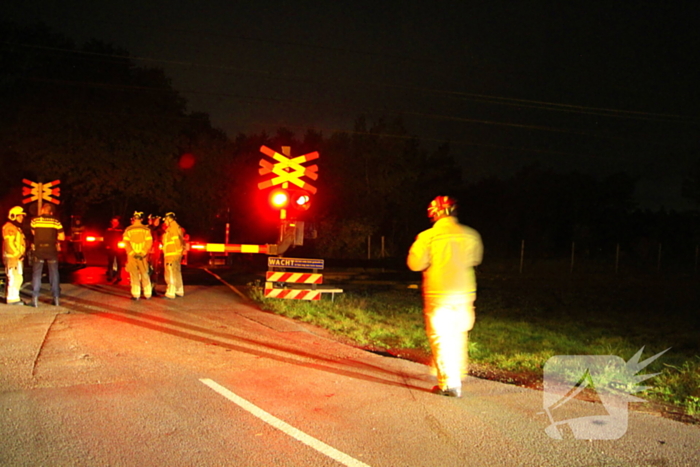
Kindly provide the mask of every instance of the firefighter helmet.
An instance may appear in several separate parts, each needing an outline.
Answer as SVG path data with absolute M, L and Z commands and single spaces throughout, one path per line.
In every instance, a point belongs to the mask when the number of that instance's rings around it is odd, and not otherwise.
M 176 216 L 174 212 L 169 212 L 164 215 L 164 218 L 169 218 L 173 220 L 176 220 Z
M 448 196 L 438 196 L 429 204 L 427 212 L 430 219 L 434 222 L 441 218 L 451 216 L 456 213 L 457 205 L 456 200 Z
M 8 217 L 11 221 L 15 221 L 17 218 L 17 216 L 25 216 L 26 214 L 22 207 L 18 206 L 14 206 L 16 207 L 11 208 L 9 212 Z
M 133 214 L 132 219 L 136 219 L 141 220 L 143 219 L 144 213 L 143 212 L 135 211 Z

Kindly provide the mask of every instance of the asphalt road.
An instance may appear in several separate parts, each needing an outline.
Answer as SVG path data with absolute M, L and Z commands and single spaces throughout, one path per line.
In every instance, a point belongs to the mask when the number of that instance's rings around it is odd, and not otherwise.
M 468 377 L 461 400 L 430 394 L 434 381 L 425 365 L 374 354 L 338 343 L 320 329 L 261 311 L 237 294 L 236 284 L 224 284 L 199 268 L 186 271 L 186 297 L 172 301 L 159 298 L 131 302 L 127 284 L 106 284 L 102 268 L 86 268 L 63 279 L 61 307 L 50 306 L 47 283 L 40 308 L 0 306 L 0 465 L 12 466 L 485 466 L 700 466 L 700 428 L 648 414 L 630 411 L 626 434 L 615 440 L 576 439 L 565 431 L 563 440 L 552 439 L 544 432 L 550 422 L 543 410 L 543 392 Z M 571 403 L 566 418 L 599 413 L 601 404 Z

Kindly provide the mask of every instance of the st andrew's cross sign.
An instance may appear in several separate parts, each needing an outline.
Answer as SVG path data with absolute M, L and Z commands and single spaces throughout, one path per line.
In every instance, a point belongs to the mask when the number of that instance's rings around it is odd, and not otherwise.
M 318 158 L 319 154 L 317 151 L 293 158 L 290 157 L 290 148 L 285 146 L 281 154 L 263 145 L 260 149 L 261 152 L 277 162 L 272 163 L 264 159 L 260 159 L 260 164 L 259 175 L 266 175 L 272 173 L 273 177 L 258 184 L 258 188 L 262 190 L 274 186 L 290 183 L 313 194 L 317 192 L 316 187 L 300 178 L 305 177 L 315 181 L 318 177 L 318 165 L 313 165 L 305 168 L 302 164 Z

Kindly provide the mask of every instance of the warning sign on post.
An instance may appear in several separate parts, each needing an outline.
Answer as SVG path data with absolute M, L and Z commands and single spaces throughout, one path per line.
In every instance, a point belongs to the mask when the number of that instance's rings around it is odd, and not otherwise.
M 291 268 L 310 269 L 324 269 L 324 260 L 322 259 L 293 258 L 276 257 L 268 257 L 268 268 L 279 267 Z

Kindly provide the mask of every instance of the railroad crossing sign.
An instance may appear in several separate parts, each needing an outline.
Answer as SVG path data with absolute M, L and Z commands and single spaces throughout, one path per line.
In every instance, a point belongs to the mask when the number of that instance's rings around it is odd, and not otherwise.
M 258 188 L 262 190 L 274 186 L 282 184 L 286 188 L 285 183 L 290 183 L 313 194 L 317 191 L 316 187 L 307 182 L 303 181 L 301 177 L 306 177 L 312 180 L 317 180 L 318 176 L 318 166 L 316 165 L 305 167 L 302 164 L 320 157 L 317 151 L 293 158 L 290 158 L 290 147 L 286 146 L 282 147 L 283 155 L 263 145 L 260 149 L 261 152 L 276 161 L 276 163 L 271 163 L 265 159 L 261 159 L 259 173 L 261 175 L 274 174 L 273 178 L 269 179 L 258 184 Z
M 60 200 L 56 199 L 60 196 L 60 187 L 58 187 L 60 180 L 56 180 L 48 183 L 38 183 L 27 179 L 23 179 L 23 183 L 30 186 L 23 187 L 23 198 L 22 203 L 26 204 L 34 201 L 38 201 L 40 206 L 43 199 L 54 204 L 60 204 Z

